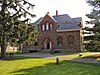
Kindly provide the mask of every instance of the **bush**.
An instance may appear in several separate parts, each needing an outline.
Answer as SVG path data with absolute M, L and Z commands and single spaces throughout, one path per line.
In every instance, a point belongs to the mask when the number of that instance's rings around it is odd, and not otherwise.
M 33 53 L 38 52 L 38 50 L 30 50 L 29 53 Z
M 100 52 L 100 43 L 96 41 L 88 41 L 90 42 L 83 44 L 85 45 L 85 49 L 88 51 L 95 52 Z

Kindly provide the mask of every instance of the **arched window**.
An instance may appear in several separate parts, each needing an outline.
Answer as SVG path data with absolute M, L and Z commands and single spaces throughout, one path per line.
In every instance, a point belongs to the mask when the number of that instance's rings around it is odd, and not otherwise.
M 73 46 L 74 44 L 74 36 L 70 35 L 68 37 L 68 46 Z
M 62 46 L 62 37 L 60 36 L 58 36 L 57 41 L 57 46 Z
M 46 30 L 49 30 L 49 25 L 50 24 L 46 23 Z
M 46 30 L 45 29 L 45 25 L 43 23 L 42 27 L 42 31 Z

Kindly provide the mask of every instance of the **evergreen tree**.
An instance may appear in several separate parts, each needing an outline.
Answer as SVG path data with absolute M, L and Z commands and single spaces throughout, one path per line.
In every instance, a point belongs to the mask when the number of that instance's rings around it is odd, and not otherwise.
M 30 9 L 33 9 L 34 5 L 30 3 L 26 0 L 0 0 L 0 8 L 1 6 L 0 15 L 0 37 L 1 53 L 1 58 L 4 58 L 5 57 L 7 44 L 9 43 L 13 45 L 18 45 L 16 44 L 20 45 L 29 40 L 32 40 L 32 37 L 35 35 L 33 34 L 35 30 L 34 29 L 33 27 L 28 25 L 28 22 L 29 18 L 28 20 L 27 15 L 30 15 L 31 17 L 35 17 L 35 15 L 28 12 Z M 25 18 L 24 20 L 19 19 L 22 17 L 26 17 Z
M 92 12 L 91 13 L 86 15 L 87 17 L 91 19 L 91 21 L 86 21 L 86 23 L 90 25 L 95 25 L 91 28 L 87 27 L 83 28 L 87 31 L 88 34 L 92 34 L 91 38 L 89 35 L 88 40 L 88 41 L 89 42 L 85 43 L 85 48 L 90 51 L 100 51 L 100 0 L 88 0 L 87 3 L 89 3 L 93 8 Z

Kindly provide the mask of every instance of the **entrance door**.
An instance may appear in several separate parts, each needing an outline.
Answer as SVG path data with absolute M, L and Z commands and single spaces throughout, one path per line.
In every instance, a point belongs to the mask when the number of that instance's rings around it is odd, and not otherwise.
M 47 49 L 50 49 L 50 43 L 47 43 Z

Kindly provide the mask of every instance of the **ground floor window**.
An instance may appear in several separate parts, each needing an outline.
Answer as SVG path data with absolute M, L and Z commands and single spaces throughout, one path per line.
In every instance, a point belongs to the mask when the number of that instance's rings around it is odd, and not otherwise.
M 74 36 L 70 35 L 69 37 L 68 35 L 68 46 L 73 47 L 74 45 Z
M 57 46 L 62 46 L 62 37 L 60 36 L 58 36 L 57 41 Z

